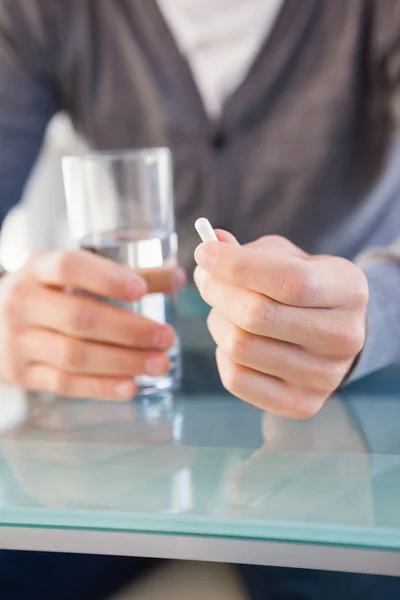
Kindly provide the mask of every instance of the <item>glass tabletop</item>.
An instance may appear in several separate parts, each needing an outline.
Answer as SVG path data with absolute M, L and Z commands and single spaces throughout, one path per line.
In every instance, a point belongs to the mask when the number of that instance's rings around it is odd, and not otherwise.
M 371 548 L 400 549 L 400 375 L 396 372 L 379 374 L 332 397 L 318 416 L 308 421 L 296 421 L 272 416 L 223 392 L 215 367 L 213 347 L 205 327 L 203 307 L 199 305 L 196 315 L 183 309 L 184 385 L 181 394 L 125 403 L 71 400 L 36 394 L 27 394 L 14 387 L 0 386 L 0 525 L 109 530 L 113 531 L 185 534 L 346 545 Z

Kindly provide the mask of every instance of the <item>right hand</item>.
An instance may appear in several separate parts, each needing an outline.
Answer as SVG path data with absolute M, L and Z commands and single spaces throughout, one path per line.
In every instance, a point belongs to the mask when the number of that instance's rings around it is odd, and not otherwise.
M 142 271 L 141 275 L 129 268 L 83 251 L 46 251 L 35 254 L 19 272 L 6 275 L 0 280 L 0 379 L 33 390 L 47 391 L 65 396 L 104 399 L 130 399 L 135 393 L 134 376 L 144 374 L 158 376 L 168 372 L 169 362 L 166 352 L 173 343 L 175 334 L 171 326 L 153 321 L 121 307 L 109 304 L 92 296 L 108 297 L 120 301 L 136 301 L 146 293 L 169 292 L 174 287 L 184 285 L 184 273 L 179 269 L 154 269 Z M 82 293 L 78 294 L 67 293 L 72 289 Z

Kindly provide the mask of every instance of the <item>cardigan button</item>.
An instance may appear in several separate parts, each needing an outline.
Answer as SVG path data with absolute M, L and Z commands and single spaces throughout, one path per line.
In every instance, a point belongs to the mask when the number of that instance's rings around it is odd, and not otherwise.
M 219 151 L 223 150 L 226 146 L 228 142 L 228 141 L 227 137 L 225 133 L 221 131 L 218 131 L 213 135 L 212 140 L 212 145 L 215 151 Z

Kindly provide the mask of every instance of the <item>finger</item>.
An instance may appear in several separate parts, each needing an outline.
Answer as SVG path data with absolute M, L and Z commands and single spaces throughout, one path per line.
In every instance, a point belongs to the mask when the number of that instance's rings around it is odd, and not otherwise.
M 240 245 L 235 236 L 229 232 L 225 230 L 221 229 L 216 229 L 215 232 L 217 236 L 219 241 L 233 245 L 239 246 Z
M 295 257 L 305 258 L 309 257 L 309 255 L 286 238 L 282 236 L 274 235 L 267 236 L 264 236 L 258 239 L 244 245 L 244 247 L 261 253 L 278 254 Z
M 346 361 L 336 363 L 313 355 L 299 346 L 251 334 L 237 327 L 216 311 L 212 310 L 208 318 L 208 328 L 216 344 L 232 362 L 242 366 L 247 367 L 264 374 L 273 376 L 296 386 L 301 389 L 317 392 L 329 392 L 338 387 L 347 369 Z
M 32 272 L 37 281 L 46 285 L 67 288 L 79 289 L 97 295 L 124 301 L 140 298 L 147 290 L 147 285 L 144 279 L 137 274 L 134 270 L 102 257 L 83 251 L 64 252 L 60 251 L 52 251 L 38 253 L 28 263 L 26 269 Z
M 195 281 L 204 300 L 235 325 L 248 332 L 253 334 L 299 345 L 313 353 L 317 353 L 323 356 L 347 359 L 356 355 L 363 347 L 365 336 L 365 323 L 363 314 L 355 315 L 351 311 L 339 310 L 331 310 L 293 307 L 281 304 L 261 294 L 242 288 L 235 287 L 216 279 L 204 270 L 197 268 L 194 274 Z
M 233 395 L 263 410 L 267 410 L 278 415 L 294 418 L 309 418 L 317 413 L 323 405 L 325 399 L 319 395 L 303 394 L 277 378 L 265 375 L 232 362 L 221 349 L 217 347 L 216 356 L 218 368 L 223 386 Z
M 39 287 L 21 302 L 20 309 L 26 323 L 55 331 L 78 338 L 123 346 L 131 348 L 167 350 L 175 341 L 175 332 L 169 324 L 158 323 L 135 312 L 88 297 L 69 295 L 60 291 Z
M 21 336 L 20 342 L 22 351 L 28 360 L 42 363 L 72 373 L 108 375 L 131 377 L 144 374 L 152 376 L 160 376 L 168 372 L 170 365 L 169 359 L 163 352 L 151 352 L 143 350 L 135 350 L 80 340 L 76 338 L 64 336 L 52 331 L 41 329 L 30 329 Z
M 296 256 L 271 253 L 258 252 L 246 247 L 212 242 L 198 246 L 195 255 L 197 263 L 216 278 L 232 285 L 258 292 L 286 305 L 315 308 L 332 308 L 346 306 L 356 298 L 357 301 L 366 301 L 366 283 L 361 271 L 349 262 L 342 259 L 329 257 L 318 260 L 305 260 Z
M 110 377 L 98 377 L 72 374 L 43 364 L 31 364 L 26 369 L 23 384 L 26 389 L 32 390 L 45 391 L 62 396 L 82 398 L 91 398 L 101 400 L 128 400 L 132 398 L 137 390 L 133 380 Z
M 186 283 L 186 276 L 185 271 L 181 268 L 169 267 L 162 267 L 158 268 L 142 269 L 139 272 L 140 276 L 146 281 L 148 288 L 148 293 L 166 293 L 168 294 L 175 290 L 182 288 Z

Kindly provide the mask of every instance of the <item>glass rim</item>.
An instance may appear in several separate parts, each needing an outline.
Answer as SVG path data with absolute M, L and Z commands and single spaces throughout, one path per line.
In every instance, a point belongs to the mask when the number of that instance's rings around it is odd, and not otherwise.
M 171 149 L 165 146 L 154 147 L 150 147 L 127 149 L 105 150 L 92 150 L 81 153 L 73 154 L 66 154 L 62 156 L 62 161 L 67 162 L 72 160 L 85 161 L 114 162 L 115 161 L 142 160 L 148 158 L 153 159 L 165 156 L 171 156 Z

